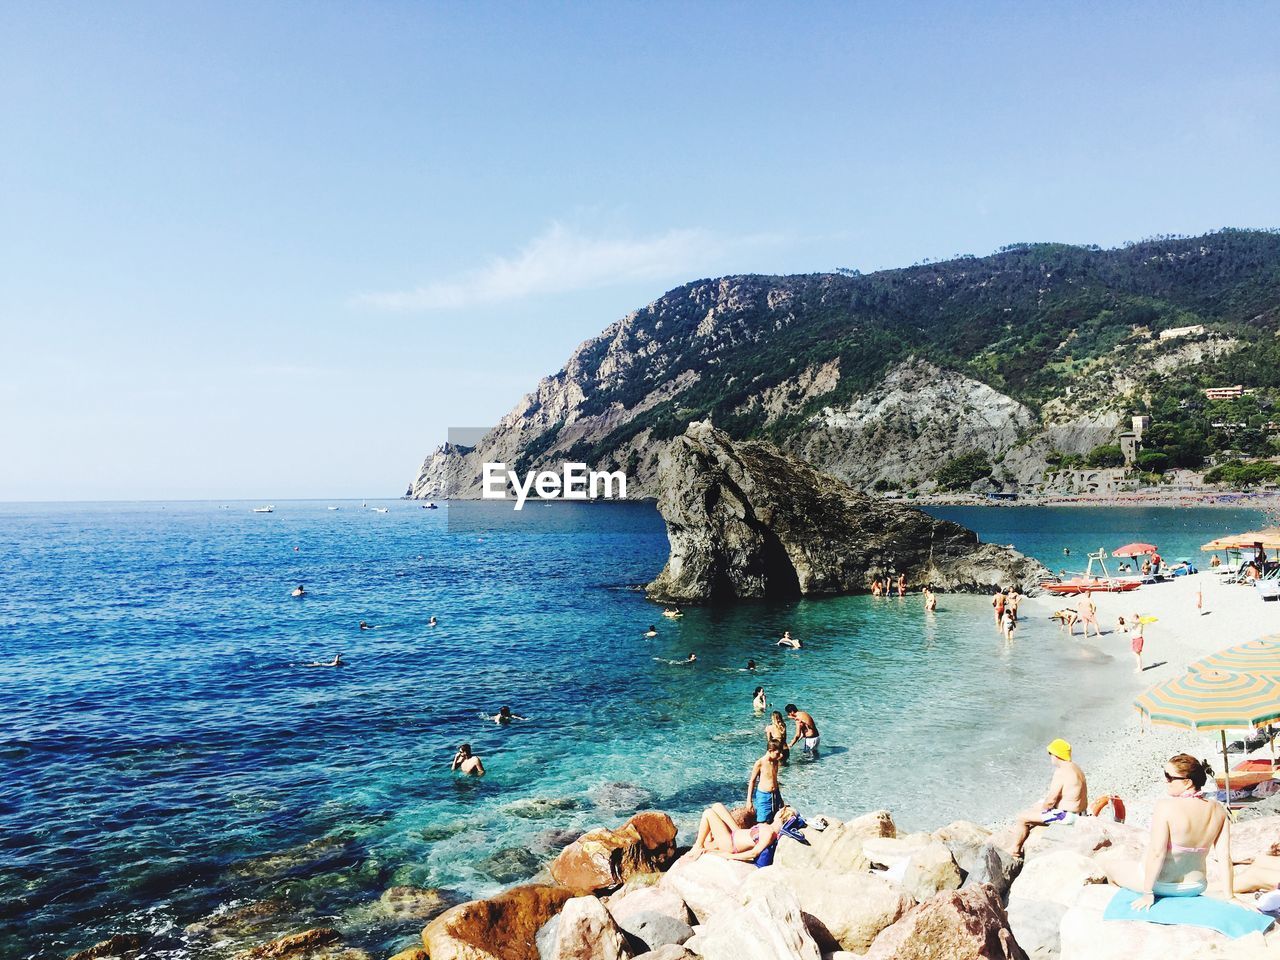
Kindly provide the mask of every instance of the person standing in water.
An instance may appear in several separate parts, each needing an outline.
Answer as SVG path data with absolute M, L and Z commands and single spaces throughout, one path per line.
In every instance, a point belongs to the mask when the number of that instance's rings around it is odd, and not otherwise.
M 995 624 L 998 630 L 1002 628 L 1002 621 L 1005 609 L 1006 598 L 1002 589 L 997 588 L 997 592 L 993 596 L 991 601 L 994 611 Z
M 485 772 L 481 759 L 473 754 L 469 743 L 463 743 L 458 749 L 451 764 L 451 771 L 460 772 L 464 774 L 476 776 L 483 776 Z
M 905 597 L 906 589 L 906 579 L 904 573 L 900 573 L 897 582 L 897 590 L 899 598 Z
M 747 804 L 753 808 L 757 823 L 769 823 L 782 805 L 778 771 L 782 758 L 781 751 L 777 745 L 771 743 L 767 748 L 765 755 L 756 761 L 752 769 L 747 786 Z
M 787 717 L 796 723 L 796 734 L 787 746 L 794 746 L 796 742 L 803 740 L 804 753 L 812 758 L 817 760 L 820 742 L 820 734 L 813 718 L 808 712 L 799 710 L 795 704 L 787 704 L 784 709 Z
M 781 754 L 781 764 L 786 765 L 789 761 L 790 747 L 787 741 L 787 728 L 781 712 L 776 710 L 771 713 L 770 722 L 765 728 L 767 749 L 776 744 Z
M 768 706 L 763 686 L 757 686 L 753 693 L 753 708 L 756 714 L 763 714 Z
M 927 586 L 923 588 L 924 602 L 924 607 L 927 612 L 934 612 L 937 608 L 937 599 L 936 594 Z

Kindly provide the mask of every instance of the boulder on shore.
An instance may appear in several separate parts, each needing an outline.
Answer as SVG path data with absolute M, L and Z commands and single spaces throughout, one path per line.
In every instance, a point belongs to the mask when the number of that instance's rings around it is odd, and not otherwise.
M 933 960 L 940 957 L 949 960 L 1027 960 L 1027 956 L 1012 935 L 1005 912 L 995 891 L 988 885 L 978 885 L 965 890 L 941 892 L 915 907 L 900 920 L 880 934 L 865 955 L 865 960 Z
M 448 910 L 430 923 L 422 932 L 423 944 L 432 960 L 539 960 L 535 939 L 538 931 L 573 895 L 563 888 L 540 885 L 524 885 L 512 888 L 492 898 L 467 902 Z
M 623 883 L 635 874 L 659 872 L 673 860 L 676 850 L 677 827 L 667 814 L 654 811 L 644 811 L 633 816 L 617 830 L 602 828 L 589 831 L 568 845 L 550 866 L 550 874 L 557 883 L 579 894 L 594 893 L 610 889 Z
M 651 599 L 666 602 L 724 601 L 865 592 L 871 578 L 904 573 L 911 588 L 927 585 L 943 591 L 984 591 L 1007 585 L 1031 592 L 1049 572 L 1043 565 L 1009 548 L 980 543 L 975 533 L 957 524 L 932 518 L 920 511 L 859 493 L 832 475 L 820 472 L 761 441 L 736 442 L 704 421 L 692 424 L 666 447 L 660 459 L 658 508 L 665 521 L 671 548 L 667 565 L 646 590 Z

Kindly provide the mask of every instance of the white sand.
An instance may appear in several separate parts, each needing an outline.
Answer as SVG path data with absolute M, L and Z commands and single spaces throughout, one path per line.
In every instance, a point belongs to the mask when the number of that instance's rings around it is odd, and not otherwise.
M 1117 689 L 1128 690 L 1112 710 L 1081 718 L 1080 730 L 1062 733 L 1073 744 L 1074 755 L 1088 778 L 1091 798 L 1105 793 L 1122 796 L 1129 810 L 1129 822 L 1148 824 L 1154 800 L 1163 795 L 1162 764 L 1171 755 L 1184 751 L 1209 760 L 1218 772 L 1222 767 L 1219 736 L 1160 726 L 1143 731 L 1132 700 L 1149 686 L 1184 673 L 1193 661 L 1234 644 L 1280 633 L 1280 602 L 1264 603 L 1252 586 L 1227 584 L 1210 571 L 1163 583 L 1147 585 L 1125 594 L 1093 594 L 1103 635 L 1087 642 L 1114 656 L 1114 668 L 1129 681 Z M 1117 616 L 1124 615 L 1128 621 L 1134 613 L 1159 619 L 1145 627 L 1144 670 L 1139 676 L 1130 647 L 1130 635 L 1116 629 Z M 1075 606 L 1077 598 L 1048 595 L 1029 599 L 1027 614 L 1047 618 L 1054 610 Z M 1078 623 L 1074 640 L 1062 633 L 1062 642 L 1083 642 Z M 1197 611 L 1196 591 L 1203 591 L 1203 610 Z M 1241 759 L 1233 754 L 1232 766 Z

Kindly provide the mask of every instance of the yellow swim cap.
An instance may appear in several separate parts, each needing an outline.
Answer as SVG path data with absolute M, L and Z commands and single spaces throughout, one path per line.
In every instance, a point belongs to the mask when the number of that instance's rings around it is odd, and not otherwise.
M 1071 761 L 1072 747 L 1063 739 L 1059 738 L 1052 741 L 1047 747 L 1048 753 L 1064 761 Z

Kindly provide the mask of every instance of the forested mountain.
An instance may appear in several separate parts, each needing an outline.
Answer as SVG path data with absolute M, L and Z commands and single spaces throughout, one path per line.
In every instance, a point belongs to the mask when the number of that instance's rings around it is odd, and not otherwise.
M 578 459 L 598 468 L 624 466 L 633 478 L 633 495 L 650 492 L 659 445 L 707 416 L 736 439 L 764 437 L 857 485 L 920 490 L 997 484 L 1041 489 L 1072 466 L 1114 466 L 1112 446 L 1133 413 L 1151 413 L 1154 422 L 1142 441 L 1147 472 L 1280 453 L 1270 405 L 1280 394 L 1280 232 L 1225 230 L 1197 238 L 1161 237 L 1109 250 L 1060 244 L 1015 244 L 987 257 L 967 257 L 862 275 L 852 271 L 792 276 L 734 276 L 687 283 L 624 318 L 578 348 L 560 372 L 540 382 L 473 451 L 444 447 L 428 458 L 409 492 L 414 496 L 476 495 L 481 462 L 501 460 L 524 469 Z M 1223 404 L 1205 400 L 1202 387 L 1238 384 L 1258 391 Z M 1202 327 L 1167 339 L 1160 332 Z

